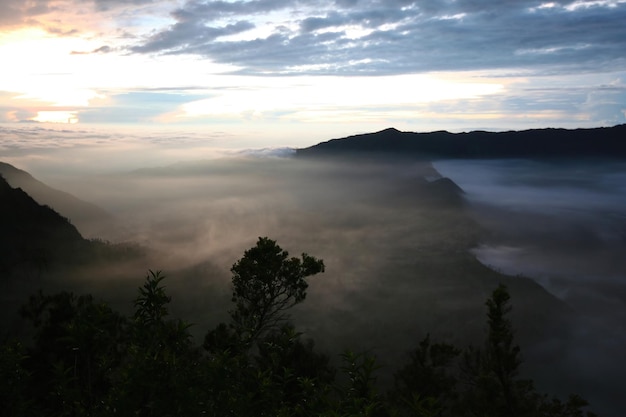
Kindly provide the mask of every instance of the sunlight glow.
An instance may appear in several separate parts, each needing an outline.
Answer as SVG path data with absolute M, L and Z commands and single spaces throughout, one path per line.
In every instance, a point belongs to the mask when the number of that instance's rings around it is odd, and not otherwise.
M 57 123 L 63 123 L 74 124 L 78 122 L 77 112 L 73 111 L 38 111 L 37 116 L 33 120 L 38 122 Z
M 255 88 L 252 83 L 247 87 L 241 87 L 237 90 L 184 104 L 178 117 L 217 116 L 242 117 L 247 118 L 260 116 L 266 113 L 276 113 L 307 114 L 307 118 L 313 114 L 320 114 L 321 119 L 325 119 L 323 108 L 340 109 L 344 109 L 350 112 L 356 109 L 393 107 L 450 100 L 469 99 L 497 93 L 503 89 L 503 85 L 498 83 L 457 80 L 427 75 L 402 75 L 404 76 L 344 78 L 340 77 L 292 77 L 288 83 L 278 81 L 270 88 Z
M 0 54 L 6 62 L 12 63 L 3 68 L 3 76 L 0 80 L 0 90 L 17 92 L 16 98 L 37 100 L 59 106 L 86 106 L 89 100 L 97 96 L 95 91 L 81 85 L 82 79 L 75 75 L 75 71 L 83 69 L 81 57 L 72 56 L 71 52 L 76 49 L 87 49 L 92 47 L 91 42 L 76 38 L 60 38 L 49 35 L 40 30 L 31 29 L 4 34 L 0 39 Z

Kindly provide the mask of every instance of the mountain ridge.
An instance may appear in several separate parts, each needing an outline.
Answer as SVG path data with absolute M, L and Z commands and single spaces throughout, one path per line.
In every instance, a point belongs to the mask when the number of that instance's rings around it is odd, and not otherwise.
M 425 159 L 431 158 L 476 159 L 503 158 L 560 158 L 583 157 L 608 157 L 615 158 L 626 157 L 626 123 L 610 127 L 586 128 L 574 129 L 552 128 L 532 129 L 516 131 L 492 132 L 478 130 L 469 132 L 453 133 L 446 131 L 437 131 L 422 133 L 400 131 L 392 127 L 377 132 L 353 135 L 348 137 L 332 139 L 310 147 L 296 150 L 296 157 L 310 157 L 355 154 L 404 154 Z
M 112 230 L 115 221 L 112 215 L 96 205 L 82 200 L 67 192 L 56 189 L 38 180 L 31 174 L 8 163 L 0 161 L 0 174 L 11 187 L 21 189 L 40 204 L 49 206 L 66 218 L 80 230 L 81 234 L 91 238 L 107 237 L 106 232 Z
M 9 271 L 15 266 L 24 264 L 36 265 L 40 268 L 46 268 L 49 262 L 64 257 L 68 254 L 72 253 L 77 246 L 85 244 L 85 240 L 75 226 L 53 209 L 46 205 L 42 205 L 37 202 L 21 188 L 13 188 L 0 173 L 0 225 L 2 232 L 0 236 L 0 270 Z

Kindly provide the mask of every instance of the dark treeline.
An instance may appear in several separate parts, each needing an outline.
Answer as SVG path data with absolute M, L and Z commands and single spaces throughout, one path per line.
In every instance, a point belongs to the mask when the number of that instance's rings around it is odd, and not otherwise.
M 308 286 L 307 278 L 324 272 L 324 261 L 305 254 L 293 258 L 272 239 L 260 238 L 232 267 L 232 307 L 227 320 L 207 332 L 200 347 L 192 338 L 189 324 L 168 314 L 171 298 L 167 293 L 163 274 L 150 271 L 135 297 L 132 314 L 124 316 L 92 295 L 78 296 L 68 292 L 46 295 L 40 292 L 30 297 L 19 313 L 29 322 L 28 337 L 5 337 L 0 352 L 0 392 L 3 415 L 18 416 L 342 416 L 556 416 L 560 417 L 593 416 L 582 397 L 574 395 L 564 401 L 536 392 L 532 381 L 519 376 L 521 355 L 509 317 L 510 297 L 505 285 L 497 287 L 486 302 L 486 338 L 480 347 L 458 347 L 434 341 L 427 334 L 410 354 L 408 364 L 395 372 L 393 386 L 383 389 L 377 384 L 378 360 L 373 354 L 359 351 L 359 346 L 340 354 L 340 366 L 333 367 L 330 354 L 317 351 L 312 340 L 306 338 L 290 323 L 290 307 L 305 301 Z

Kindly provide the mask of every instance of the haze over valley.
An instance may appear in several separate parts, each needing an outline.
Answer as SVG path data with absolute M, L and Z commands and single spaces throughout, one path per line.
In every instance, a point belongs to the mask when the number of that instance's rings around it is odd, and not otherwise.
M 0 0 L 0 328 L 0 403 L 10 415 L 187 415 L 245 417 L 331 415 L 474 417 L 623 417 L 624 409 L 626 327 L 626 0 L 483 1 L 463 0 Z M 270 315 L 259 297 L 287 297 L 273 306 L 295 305 L 287 313 L 293 328 L 262 320 Z M 274 259 L 280 273 L 270 274 L 266 259 Z M 283 249 L 300 258 L 280 263 Z
M 295 255 L 305 252 L 324 260 L 327 272 L 311 279 L 306 302 L 294 309 L 294 324 L 324 350 L 335 353 L 349 347 L 375 352 L 381 358 L 383 383 L 426 334 L 456 344 L 478 343 L 484 331 L 484 301 L 499 283 L 505 283 L 511 291 L 516 334 L 524 352 L 524 373 L 533 377 L 541 389 L 556 394 L 581 393 L 601 415 L 614 416 L 625 404 L 620 389 L 626 369 L 621 357 L 626 341 L 626 285 L 624 253 L 626 246 L 626 164 L 620 159 L 435 159 L 408 152 L 330 154 L 310 152 L 304 155 L 288 149 L 240 150 L 201 147 L 191 140 L 186 147 L 175 148 L 167 137 L 131 138 L 101 136 L 94 141 L 82 130 L 54 130 L 55 142 L 46 139 L 51 131 L 26 128 L 28 146 L 4 146 L 2 173 L 12 187 L 20 187 L 34 198 L 36 185 L 43 200 L 62 191 L 67 207 L 41 200 L 69 219 L 86 238 L 100 238 L 129 248 L 121 260 L 111 255 L 110 260 L 64 268 L 61 262 L 48 268 L 17 270 L 21 285 L 5 284 L 10 296 L 25 297 L 40 287 L 93 293 L 126 310 L 148 269 L 164 271 L 174 314 L 194 323 L 191 331 L 199 338 L 226 316 L 231 298 L 229 267 L 261 236 L 270 236 Z M 72 206 L 85 215 L 80 219 L 70 215 Z M 347 138 L 358 148 L 361 138 Z

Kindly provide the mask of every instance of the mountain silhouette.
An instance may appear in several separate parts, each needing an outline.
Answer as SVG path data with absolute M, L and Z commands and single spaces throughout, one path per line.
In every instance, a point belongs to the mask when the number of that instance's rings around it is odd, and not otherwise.
M 115 229 L 115 221 L 113 216 L 98 206 L 84 201 L 69 193 L 55 189 L 36 179 L 29 173 L 4 162 L 0 162 L 0 173 L 11 187 L 22 189 L 38 203 L 49 206 L 72 222 L 86 237 L 110 237 L 106 234 Z
M 373 153 L 387 153 L 420 156 L 425 159 L 432 158 L 560 158 L 583 157 L 626 157 L 626 123 L 615 127 L 571 130 L 551 128 L 501 132 L 474 131 L 466 133 L 452 133 L 445 131 L 425 133 L 402 132 L 392 127 L 375 133 L 361 134 L 323 142 L 308 148 L 298 149 L 296 155 L 302 157 L 307 157 Z
M 88 243 L 68 220 L 49 207 L 39 204 L 20 188 L 12 188 L 6 180 L 0 175 L 0 238 L 0 271 L 10 271 L 19 267 L 46 269 L 52 263 L 62 258 L 70 256 Z

